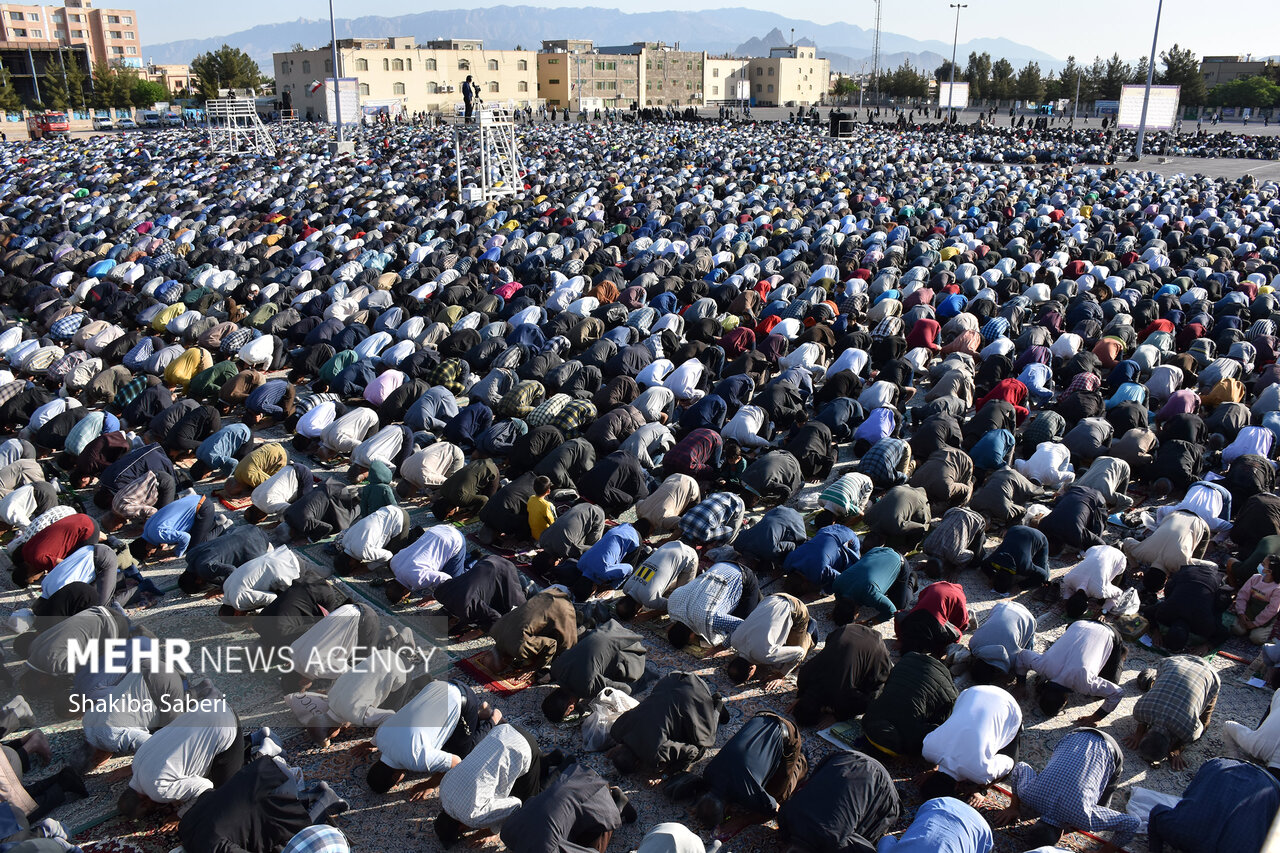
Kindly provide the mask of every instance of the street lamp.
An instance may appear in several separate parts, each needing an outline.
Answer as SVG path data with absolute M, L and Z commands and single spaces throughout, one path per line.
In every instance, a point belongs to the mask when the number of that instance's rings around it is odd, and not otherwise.
M 965 4 L 953 3 L 948 7 L 956 9 L 956 18 L 955 29 L 953 37 L 953 52 L 950 73 L 950 79 L 948 99 L 948 124 L 954 119 L 954 88 L 956 72 L 957 51 L 958 43 L 958 27 L 960 14 L 960 10 L 969 6 Z
M 1157 15 L 1148 67 L 1143 103 L 1138 131 L 1133 155 L 1130 161 L 1137 161 L 1142 157 L 1149 103 L 1153 81 L 1159 28 L 1162 12 L 1163 0 L 1158 0 Z
M 337 130 L 336 142 L 330 144 L 330 153 L 335 156 L 344 153 L 353 153 L 354 145 L 345 141 L 342 117 L 341 93 L 340 88 L 339 56 L 336 37 L 336 22 L 334 14 L 333 0 L 329 0 L 329 8 L 331 27 L 331 47 L 335 119 Z

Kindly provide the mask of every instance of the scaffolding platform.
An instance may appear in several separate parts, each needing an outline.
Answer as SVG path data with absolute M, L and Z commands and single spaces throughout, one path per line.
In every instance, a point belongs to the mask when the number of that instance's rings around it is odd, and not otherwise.
M 504 107 L 483 105 L 473 113 L 473 122 L 453 124 L 453 129 L 458 197 L 465 202 L 486 202 L 495 198 L 514 195 L 522 188 L 519 175 L 520 159 L 511 112 Z
M 271 156 L 275 154 L 275 143 L 258 115 L 255 100 L 251 98 L 228 97 L 210 100 L 205 104 L 210 150 L 216 154 L 230 155 L 242 153 L 257 153 Z

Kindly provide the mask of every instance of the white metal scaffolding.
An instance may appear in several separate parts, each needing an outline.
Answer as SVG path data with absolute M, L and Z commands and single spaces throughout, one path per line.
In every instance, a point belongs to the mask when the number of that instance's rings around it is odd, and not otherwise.
M 514 123 L 507 108 L 482 106 L 473 114 L 473 124 L 459 123 L 454 125 L 455 162 L 457 166 L 457 187 L 459 198 L 465 201 L 487 201 L 501 196 L 514 195 L 521 187 L 519 175 L 520 163 Z
M 232 98 L 210 99 L 206 104 L 206 111 L 210 148 L 213 153 L 227 155 L 243 153 L 275 154 L 275 143 L 258 116 L 255 99 L 251 98 Z

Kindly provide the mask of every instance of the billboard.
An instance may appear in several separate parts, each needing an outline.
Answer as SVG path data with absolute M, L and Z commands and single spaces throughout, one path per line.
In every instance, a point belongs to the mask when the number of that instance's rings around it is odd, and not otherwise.
M 938 106 L 942 109 L 953 109 L 962 110 L 968 107 L 969 89 L 969 83 L 960 82 L 953 84 L 947 82 L 938 82 Z
M 354 124 L 359 122 L 361 117 L 359 97 L 358 78 L 338 78 L 335 85 L 335 78 L 326 78 L 324 82 L 326 114 L 330 123 L 335 123 L 338 112 L 335 106 L 335 93 L 337 93 L 338 104 L 341 108 L 341 117 L 343 124 Z
M 1164 130 L 1172 129 L 1176 123 L 1180 92 L 1180 86 L 1152 86 L 1146 124 L 1149 129 Z M 1122 89 L 1118 110 L 1117 127 L 1127 129 L 1135 129 L 1140 125 L 1145 89 L 1145 85 L 1124 85 Z

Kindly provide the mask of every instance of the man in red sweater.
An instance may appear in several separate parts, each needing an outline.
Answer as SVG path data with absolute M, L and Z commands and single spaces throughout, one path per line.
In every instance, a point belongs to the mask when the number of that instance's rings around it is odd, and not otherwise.
M 31 537 L 15 555 L 14 581 L 20 586 L 27 586 L 43 577 L 71 553 L 84 546 L 97 544 L 100 536 L 97 522 L 86 514 L 78 513 L 59 520 Z
M 957 642 L 969 623 L 969 613 L 963 587 L 958 584 L 947 582 L 937 582 L 923 588 L 914 607 L 907 611 L 900 611 L 895 626 L 896 634 L 904 653 L 916 651 L 941 657 L 949 644 Z

